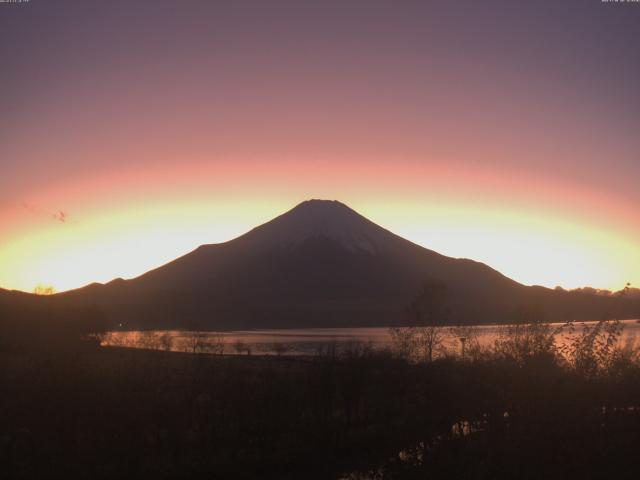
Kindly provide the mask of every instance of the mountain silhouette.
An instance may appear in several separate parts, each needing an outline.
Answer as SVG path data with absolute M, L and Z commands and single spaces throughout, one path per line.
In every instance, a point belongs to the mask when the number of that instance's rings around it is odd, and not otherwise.
M 407 323 L 405 310 L 424 282 L 435 281 L 444 283 L 449 291 L 449 314 L 445 321 L 453 323 L 494 323 L 515 322 L 533 318 L 548 321 L 609 318 L 638 315 L 638 302 L 521 285 L 484 264 L 470 260 L 447 257 L 408 241 L 375 224 L 340 202 L 323 200 L 308 200 L 278 217 L 231 241 L 203 246 L 163 266 L 130 280 L 118 279 L 103 285 L 95 284 L 59 295 L 75 302 L 100 306 L 112 324 L 121 324 L 126 328 L 170 328 L 231 329 L 293 327 L 382 326 Z

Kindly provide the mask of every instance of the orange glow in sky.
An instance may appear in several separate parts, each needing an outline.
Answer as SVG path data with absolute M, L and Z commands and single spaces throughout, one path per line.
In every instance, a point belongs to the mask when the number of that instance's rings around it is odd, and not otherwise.
M 79 287 L 95 281 L 105 282 L 117 277 L 132 278 L 186 253 L 202 244 L 222 242 L 233 238 L 291 208 L 305 198 L 338 198 L 375 222 L 416 243 L 449 256 L 470 258 L 484 262 L 521 283 L 572 288 L 588 285 L 618 290 L 628 281 L 640 285 L 640 253 L 637 247 L 638 231 L 632 228 L 633 211 L 621 205 L 615 218 L 601 213 L 608 211 L 598 198 L 589 199 L 589 192 L 533 188 L 531 179 L 501 177 L 472 172 L 465 178 L 445 168 L 406 167 L 403 171 L 393 164 L 369 163 L 342 164 L 339 175 L 320 163 L 298 166 L 274 162 L 253 167 L 250 181 L 246 180 L 247 164 L 235 168 L 233 163 L 219 165 L 191 164 L 185 169 L 171 167 L 164 170 L 131 170 L 115 175 L 77 182 L 30 196 L 31 203 L 15 205 L 0 212 L 2 223 L 10 227 L 0 241 L 0 286 L 30 291 L 38 284 L 52 285 L 60 291 Z M 68 211 L 64 222 L 54 216 L 57 210 L 42 205 L 78 205 Z M 142 177 L 148 183 L 140 188 Z M 542 197 L 533 202 L 531 195 Z
M 640 97 L 637 83 L 640 73 L 637 51 L 619 45 L 637 45 L 640 9 L 597 2 L 509 2 L 401 2 L 283 2 L 274 2 L 194 2 L 187 8 L 180 2 L 99 2 L 62 7 L 55 2 L 25 2 L 0 8 L 0 63 L 4 80 L 0 92 L 0 287 L 31 291 L 38 285 L 51 285 L 60 291 L 121 277 L 132 278 L 188 252 L 202 244 L 227 241 L 310 198 L 337 199 L 394 233 L 442 254 L 481 261 L 523 284 L 621 289 L 627 281 L 640 287 Z

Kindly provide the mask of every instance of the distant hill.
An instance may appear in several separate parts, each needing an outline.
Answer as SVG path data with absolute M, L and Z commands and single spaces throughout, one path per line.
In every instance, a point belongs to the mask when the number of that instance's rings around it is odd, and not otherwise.
M 95 284 L 56 296 L 76 303 L 101 306 L 111 324 L 128 328 L 172 328 L 231 329 L 292 327 L 387 326 L 406 322 L 405 308 L 418 291 L 422 282 L 436 280 L 446 283 L 450 293 L 450 323 L 516 322 L 536 318 L 548 321 L 579 320 L 597 320 L 603 318 L 631 318 L 640 316 L 640 301 L 521 285 L 484 264 L 470 260 L 450 258 L 412 243 L 375 224 L 338 201 L 311 200 L 302 203 L 286 213 L 229 242 L 202 246 L 188 254 L 132 280 L 115 280 L 105 285 Z
M 85 346 L 96 343 L 90 334 L 103 331 L 110 326 L 99 307 L 90 304 L 84 299 L 79 299 L 75 296 L 53 295 L 37 295 L 0 289 L 0 351 L 11 349 L 27 349 L 32 348 L 41 351 L 63 347 L 77 346 L 81 344 Z

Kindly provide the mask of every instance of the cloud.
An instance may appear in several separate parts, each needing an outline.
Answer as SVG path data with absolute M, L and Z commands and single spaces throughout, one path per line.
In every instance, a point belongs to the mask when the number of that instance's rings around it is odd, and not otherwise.
M 52 217 L 56 220 L 62 223 L 66 223 L 68 215 L 67 214 L 67 213 L 61 210 L 60 210 L 57 212 L 52 214 Z
M 40 213 L 39 209 L 34 205 L 30 204 L 26 202 L 22 202 L 21 205 L 22 207 L 31 213 L 37 214 Z
M 51 211 L 36 205 L 26 202 L 22 202 L 21 206 L 29 212 L 29 213 L 40 216 L 45 216 L 49 217 L 54 220 L 61 223 L 67 223 L 69 216 L 67 212 L 62 210 Z

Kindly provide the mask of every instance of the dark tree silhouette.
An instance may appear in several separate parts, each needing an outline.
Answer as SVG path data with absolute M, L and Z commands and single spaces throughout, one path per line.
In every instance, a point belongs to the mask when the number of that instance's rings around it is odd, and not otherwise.
M 392 341 L 400 355 L 406 358 L 420 357 L 429 362 L 433 361 L 435 352 L 442 343 L 445 335 L 441 327 L 448 323 L 450 310 L 449 305 L 449 292 L 445 283 L 437 281 L 425 281 L 414 299 L 407 308 L 408 322 L 408 327 L 392 328 L 390 332 Z

